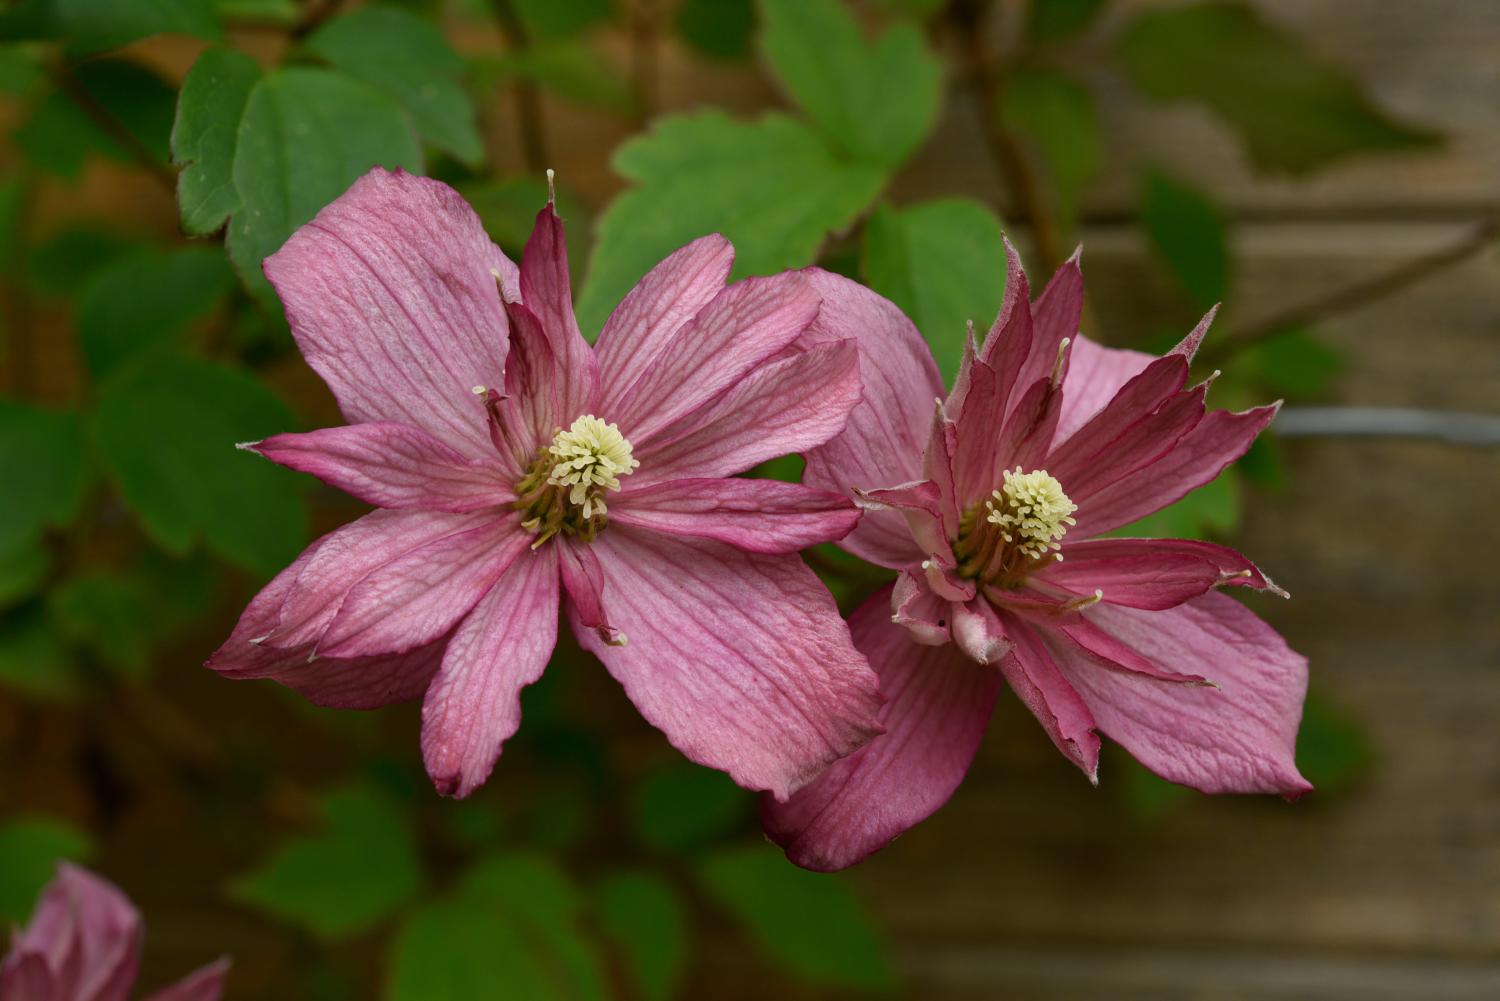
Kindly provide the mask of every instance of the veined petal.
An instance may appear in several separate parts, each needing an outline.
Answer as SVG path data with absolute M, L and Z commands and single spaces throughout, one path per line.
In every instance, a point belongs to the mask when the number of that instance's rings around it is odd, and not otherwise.
M 421 429 L 392 422 L 371 422 L 296 434 L 280 434 L 244 447 L 291 469 L 306 472 L 363 501 L 382 508 L 409 508 L 462 513 L 503 504 L 515 499 L 500 464 L 492 459 L 469 459 Z
M 1150 612 L 1099 604 L 1086 614 L 1093 623 L 1156 664 L 1209 679 L 1215 687 L 1169 683 L 1140 675 L 1102 669 L 1069 652 L 1065 644 L 1049 643 L 1059 668 L 1092 710 L 1101 730 L 1159 776 L 1208 793 L 1277 793 L 1292 799 L 1312 789 L 1294 763 L 1295 740 L 1307 684 L 1307 660 L 1290 649 L 1278 634 L 1232 597 L 1211 592 L 1169 610 Z
M 305 359 L 328 383 L 349 423 L 393 421 L 420 427 L 470 458 L 484 455 L 490 444 L 471 387 L 501 385 L 507 348 L 508 328 L 493 270 L 509 264 L 488 239 L 477 216 L 458 193 L 440 182 L 376 168 L 324 209 L 263 264 L 283 303 L 289 324 Z
M 861 515 L 853 503 L 841 495 L 795 484 L 769 480 L 727 478 L 679 480 L 625 491 L 609 505 L 611 522 L 672 534 L 720 540 L 754 553 L 792 553 L 821 542 L 834 541 L 847 535 Z
M 728 772 L 743 787 L 768 791 L 781 800 L 879 731 L 876 717 L 880 703 L 874 674 L 855 648 L 827 590 L 796 556 L 754 555 L 712 540 L 665 536 L 625 526 L 612 526 L 593 543 L 608 582 L 604 598 L 611 622 L 629 638 L 626 646 L 606 646 L 591 629 L 576 628 L 581 644 L 598 656 L 645 717 L 691 760 Z
M 559 367 L 552 377 L 557 386 L 561 415 L 569 421 L 592 403 L 597 393 L 598 377 L 594 353 L 581 334 L 574 314 L 563 223 L 550 202 L 538 213 L 533 231 L 524 250 L 519 275 L 522 302 L 539 321 Z
M 1003 458 L 998 447 L 1005 425 L 1004 417 L 1006 402 L 997 374 L 985 362 L 976 360 L 967 365 L 948 407 L 954 416 L 954 450 L 951 459 L 956 502 L 960 509 L 987 495 L 996 484 L 997 469 L 1009 454 L 1009 446 Z
M 1066 483 L 1095 456 L 1117 439 L 1129 428 L 1156 410 L 1185 386 L 1190 367 L 1184 358 L 1170 354 L 1153 360 L 1138 374 L 1132 377 L 1096 413 L 1075 429 L 1064 430 L 1071 406 L 1071 384 L 1065 379 L 1063 407 L 1056 436 L 1057 444 L 1048 457 L 1048 471 Z
M 1064 545 L 1062 561 L 1049 564 L 1034 574 L 1037 579 L 1081 595 L 1102 589 L 1105 602 L 1155 611 L 1173 607 L 1218 586 L 1246 586 L 1258 589 L 1274 588 L 1252 562 L 1232 549 L 1211 543 L 1188 540 L 1122 538 L 1093 540 Z
M 227 956 L 195 971 L 176 983 L 151 994 L 143 1001 L 219 1001 L 224 988 L 224 982 L 231 964 Z
M 998 671 L 972 662 L 951 645 L 930 646 L 914 643 L 903 628 L 889 621 L 890 590 L 878 592 L 849 619 L 856 647 L 868 657 L 887 699 L 879 715 L 885 733 L 832 766 L 782 804 L 763 796 L 760 816 L 768 836 L 785 849 L 789 860 L 805 868 L 831 872 L 857 863 L 936 811 L 947 801 L 963 779 L 986 730 L 1002 683 Z
M 732 476 L 773 457 L 815 449 L 845 429 L 850 410 L 860 402 L 859 354 L 851 341 L 825 343 L 789 354 L 761 366 L 716 400 L 690 413 L 634 451 L 642 466 L 630 476 L 630 488 L 687 477 Z
M 919 562 L 926 556 L 936 557 L 946 566 L 952 567 L 954 559 L 949 537 L 956 533 L 957 525 L 949 526 L 941 489 L 933 481 L 921 480 L 885 488 L 857 492 L 858 504 L 868 513 L 897 512 L 906 522 L 908 536 L 919 551 L 915 560 L 909 560 L 891 568 L 898 569 Z
M 940 646 L 952 642 L 952 625 L 953 613 L 948 600 L 936 594 L 928 584 L 925 575 L 904 569 L 897 578 L 891 597 L 891 621 L 907 630 L 913 642 L 928 646 Z
M 1007 237 L 1004 242 L 1007 259 L 1007 277 L 1002 306 L 981 347 L 979 359 L 995 373 L 997 398 L 1002 415 L 1010 409 L 1010 404 L 1027 385 L 1019 381 L 1027 359 L 1032 353 L 1035 333 L 1028 280 L 1016 250 Z
M 595 344 L 600 376 L 600 409 L 610 413 L 617 412 L 623 392 L 632 386 L 670 345 L 681 328 L 723 289 L 734 260 L 734 248 L 722 235 L 709 234 L 681 248 L 660 262 L 629 292 L 608 318 Z
M 559 563 L 563 587 L 568 597 L 570 618 L 575 628 L 582 627 L 591 631 L 602 643 L 612 646 L 622 646 L 628 643 L 628 637 L 610 623 L 605 607 L 604 592 L 606 581 L 603 568 L 591 545 L 563 540 L 559 552 Z
M 1072 531 L 1080 538 L 1088 538 L 1132 522 L 1172 503 L 1218 476 L 1228 465 L 1244 454 L 1256 437 L 1273 419 L 1280 406 L 1276 404 L 1239 413 L 1211 411 L 1170 450 L 1153 462 L 1140 467 L 1094 495 L 1077 512 L 1078 523 Z
M 803 272 L 823 303 L 808 336 L 820 339 L 853 340 L 858 346 L 863 398 L 851 411 L 845 432 L 807 454 L 804 484 L 848 495 L 855 489 L 871 489 L 913 481 L 922 477 L 922 454 L 927 442 L 934 402 L 945 394 L 935 361 L 919 332 L 895 305 L 847 278 L 813 268 Z M 841 545 L 850 552 L 885 567 L 903 567 L 922 558 L 900 516 L 893 512 L 869 512 Z
M 422 749 L 425 766 L 439 793 L 463 799 L 486 780 L 500 754 L 503 742 L 516 732 L 521 720 L 520 691 L 541 676 L 555 647 L 559 601 L 557 546 L 546 546 L 535 552 L 523 552 L 504 572 L 458 628 L 448 645 L 441 667 L 425 695 L 422 712 Z
M 756 367 L 796 341 L 816 317 L 820 300 L 803 276 L 790 272 L 763 278 L 750 277 L 724 289 L 681 328 L 668 347 L 655 358 L 632 386 L 623 391 L 611 417 L 632 443 L 644 446 L 655 434 L 724 393 Z
M 1208 386 L 1200 385 L 1192 390 L 1174 395 L 1152 412 L 1128 427 L 1113 441 L 1096 454 L 1067 465 L 1059 464 L 1061 471 L 1054 471 L 1050 463 L 1047 470 L 1067 485 L 1068 495 L 1074 502 L 1086 508 L 1085 502 L 1136 470 L 1149 465 L 1173 448 L 1202 421 L 1205 413 L 1204 400 Z
M 424 645 L 444 634 L 473 608 L 516 558 L 528 550 L 533 537 L 519 527 L 517 513 L 510 512 L 462 532 L 451 534 L 413 549 L 367 574 L 350 589 L 317 646 L 318 655 L 345 658 L 407 651 Z
M 68 992 L 59 996 L 67 1001 L 76 998 L 92 1001 L 125 1001 L 137 976 L 144 929 L 138 912 L 125 895 L 113 884 L 80 867 L 65 862 L 58 865 L 58 875 L 48 887 L 32 923 L 12 945 L 18 951 L 33 951 L 54 955 L 59 942 L 47 940 L 61 929 L 71 926 L 63 941 L 77 954 L 61 965 L 69 969 L 60 979 L 58 966 L 53 967 L 54 985 Z
M 1095 729 L 1096 723 L 1089 706 L 1062 672 L 1037 631 L 1016 615 L 1002 611 L 1004 630 L 1013 643 L 1011 651 L 1001 662 L 1001 671 L 1012 689 L 1037 719 L 1056 747 L 1086 775 L 1092 783 L 1097 784 L 1100 741 Z
M 1031 307 L 1033 331 L 1031 347 L 1015 381 L 1015 387 L 1028 387 L 1051 376 L 1053 368 L 1057 363 L 1061 343 L 1064 338 L 1077 339 L 1084 298 L 1084 284 L 1079 262 L 1080 248 L 1057 271 Z M 1013 395 L 1008 409 L 1013 412 L 1019 400 Z
M 1064 441 L 1104 408 L 1129 381 L 1144 371 L 1156 358 L 1138 351 L 1103 347 L 1082 334 L 1076 336 L 1071 346 L 1067 376 L 1063 384 L 1063 403 L 1056 436 L 1058 441 Z

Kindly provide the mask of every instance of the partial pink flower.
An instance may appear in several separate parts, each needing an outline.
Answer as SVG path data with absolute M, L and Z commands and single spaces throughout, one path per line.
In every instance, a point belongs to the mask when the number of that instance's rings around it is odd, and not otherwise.
M 0 961 L 0 998 L 4 1001 L 126 1001 L 137 978 L 144 931 L 139 913 L 116 886 L 85 870 L 63 862 L 54 881 L 43 891 L 29 925 L 16 931 L 7 954 Z M 144 1001 L 218 1001 L 230 963 L 223 958 L 148 996 Z
M 550 204 L 541 212 L 518 269 L 489 242 L 472 210 L 445 184 L 376 169 L 301 229 L 265 264 L 303 354 L 333 390 L 350 425 L 272 438 L 245 446 L 285 466 L 306 471 L 380 509 L 317 541 L 255 598 L 209 666 L 231 678 L 273 677 L 327 706 L 368 707 L 423 696 L 422 748 L 427 769 L 440 792 L 464 797 L 484 781 L 520 719 L 519 691 L 540 676 L 554 648 L 560 603 L 582 644 L 596 654 L 650 722 L 692 760 L 727 771 L 739 784 L 784 798 L 877 732 L 878 684 L 826 591 L 795 553 L 849 533 L 860 513 L 843 493 L 736 476 L 768 458 L 818 447 L 842 429 L 861 392 L 856 345 L 817 328 L 820 298 L 808 278 L 790 273 L 726 284 L 734 249 L 717 234 L 697 240 L 662 261 L 624 298 L 592 348 L 581 336 L 573 314 L 562 224 Z
M 1276 405 L 1238 413 L 1205 410 L 1206 384 L 1188 387 L 1189 362 L 1213 315 L 1163 358 L 1102 347 L 1077 334 L 1084 286 L 1076 257 L 1063 266 L 1034 304 L 1016 253 L 1007 244 L 1009 267 L 1004 305 L 981 350 L 971 335 L 959 376 L 945 401 L 936 366 L 916 330 L 894 305 L 844 278 L 818 273 L 810 279 L 824 300 L 819 329 L 859 341 L 865 395 L 842 434 L 808 455 L 805 483 L 859 497 L 867 516 L 840 544 L 856 555 L 899 572 L 898 580 L 857 611 L 850 622 L 855 641 L 882 679 L 884 733 L 787 801 L 762 806 L 766 830 L 798 865 L 831 871 L 859 861 L 938 809 L 958 787 L 976 751 L 1003 683 L 1017 694 L 1061 752 L 1096 782 L 1101 733 L 1118 742 L 1157 775 L 1205 792 L 1278 793 L 1292 799 L 1311 789 L 1294 764 L 1294 745 L 1307 683 L 1306 661 L 1255 615 L 1217 589 L 1234 586 L 1281 593 L 1249 560 L 1229 548 L 1200 541 L 1104 537 L 1211 480 L 1247 449 L 1277 410 Z

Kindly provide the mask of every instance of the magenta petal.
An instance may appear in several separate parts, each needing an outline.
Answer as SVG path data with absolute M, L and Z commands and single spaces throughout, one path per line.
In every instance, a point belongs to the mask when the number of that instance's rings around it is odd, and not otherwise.
M 408 552 L 364 576 L 348 592 L 317 648 L 319 656 L 353 657 L 402 652 L 427 644 L 445 633 L 471 610 L 518 556 L 528 550 L 533 536 L 520 529 L 514 512 L 463 531 L 448 535 Z
M 796 341 L 814 320 L 819 308 L 819 298 L 802 275 L 788 272 L 769 277 L 746 279 L 722 290 L 687 323 L 633 384 L 619 395 L 618 408 L 609 415 L 633 444 L 643 446 L 682 417 L 716 399 L 761 364 Z
M 604 596 L 606 581 L 603 568 L 591 545 L 563 540 L 559 556 L 562 583 L 569 600 L 569 613 L 575 628 L 580 626 L 592 631 L 603 644 L 614 646 L 624 645 L 628 641 L 624 634 L 610 623 L 605 607 Z
M 137 977 L 143 930 L 139 913 L 116 886 L 86 870 L 68 863 L 59 863 L 57 876 L 44 892 L 30 924 L 17 934 L 11 948 L 14 954 L 37 953 L 46 960 L 55 997 L 63 1001 L 125 1001 Z
M 1094 495 L 1077 513 L 1077 525 L 1072 531 L 1078 538 L 1088 538 L 1132 522 L 1172 503 L 1218 476 L 1228 465 L 1244 454 L 1256 437 L 1271 421 L 1279 408 L 1279 404 L 1237 413 L 1214 411 L 1209 413 L 1169 451 L 1155 461 L 1139 468 Z
M 1010 409 L 1010 403 L 1017 398 L 1017 390 L 1027 385 L 1019 381 L 1026 362 L 1033 352 L 1034 328 L 1028 280 L 1016 250 L 1006 237 L 1007 273 L 1002 306 L 982 345 L 979 360 L 990 367 L 996 374 L 999 404 L 1002 414 Z
M 581 334 L 574 314 L 563 223 L 550 202 L 538 214 L 533 231 L 524 250 L 520 270 L 521 301 L 540 322 L 558 367 L 553 377 L 558 387 L 561 414 L 569 421 L 588 407 L 596 396 L 598 378 L 594 353 Z
M 734 248 L 719 234 L 710 234 L 684 246 L 655 266 L 624 298 L 607 320 L 595 344 L 600 373 L 599 403 L 604 412 L 616 413 L 624 391 L 630 388 L 662 353 L 668 349 L 679 330 L 723 289 L 734 260 Z
M 195 971 L 176 983 L 151 994 L 143 1001 L 219 1001 L 224 988 L 224 982 L 230 967 L 229 958 L 222 958 Z
M 960 509 L 989 494 L 996 484 L 997 468 L 1009 456 L 998 454 L 997 442 L 1003 433 L 1006 401 L 996 373 L 986 363 L 976 360 L 965 367 L 948 406 L 955 424 L 955 442 L 951 460 L 956 500 Z
M 1203 420 L 1206 384 L 1171 397 L 1153 412 L 1125 429 L 1114 441 L 1094 455 L 1080 460 L 1075 467 L 1058 464 L 1059 471 L 1049 465 L 1049 472 L 1065 483 L 1069 497 L 1087 511 L 1090 506 L 1086 501 L 1133 472 L 1150 464 L 1172 449 Z
M 1065 676 L 1040 636 L 1032 627 L 1013 614 L 1004 613 L 1004 629 L 1013 642 L 1012 650 L 1001 663 L 1001 670 L 1008 684 L 1037 719 L 1056 747 L 1096 785 L 1098 780 L 1099 737 L 1095 731 L 1095 718 L 1085 700 L 1070 682 L 1072 676 Z
M 1152 612 L 1100 605 L 1086 613 L 1092 622 L 1151 661 L 1174 671 L 1205 677 L 1217 687 L 1175 684 L 1132 673 L 1105 670 L 1073 654 L 1063 644 L 1051 643 L 1059 667 L 1087 703 L 1102 731 L 1159 776 L 1204 792 L 1279 793 L 1291 799 L 1312 789 L 1294 763 L 1295 740 L 1307 684 L 1307 660 L 1290 649 L 1277 633 L 1232 597 L 1210 592 L 1170 610 Z
M 1031 348 L 1015 382 L 1016 387 L 1027 387 L 1051 376 L 1063 339 L 1077 339 L 1084 298 L 1084 285 L 1078 257 L 1077 253 L 1061 266 L 1032 306 L 1033 331 Z M 1017 401 L 1013 393 L 1009 409 L 1014 412 Z
M 879 676 L 881 689 L 888 699 L 879 715 L 886 732 L 850 756 L 840 760 L 782 804 L 764 796 L 760 813 L 767 835 L 786 850 L 788 858 L 804 868 L 831 872 L 857 863 L 939 809 L 958 787 L 980 744 L 1002 684 L 998 671 L 972 663 L 952 646 L 926 646 L 913 643 L 902 628 L 889 622 L 890 595 L 884 589 L 863 605 L 849 620 L 855 643 Z
M 32 952 L 23 953 L 13 949 L 0 964 L 0 997 L 45 1001 L 58 998 L 68 1001 L 68 996 L 62 988 L 54 989 L 55 980 L 45 958 L 40 954 Z
M 302 434 L 280 434 L 246 447 L 279 464 L 311 474 L 365 502 L 383 508 L 411 508 L 462 513 L 507 503 L 515 498 L 502 469 L 494 458 L 468 459 L 418 427 L 388 422 L 369 423 L 324 429 Z
M 1063 384 L 1064 398 L 1056 436 L 1058 441 L 1064 441 L 1107 405 L 1125 384 L 1145 370 L 1155 359 L 1150 355 L 1138 351 L 1106 348 L 1080 334 L 1076 336 L 1070 348 L 1068 372 Z
M 1182 358 L 1172 354 L 1153 361 L 1137 375 L 1133 377 L 1097 412 L 1076 429 L 1065 433 L 1060 423 L 1056 437 L 1058 443 L 1048 458 L 1048 471 L 1065 483 L 1074 479 L 1079 472 L 1087 469 L 1090 462 L 1130 428 L 1155 411 L 1184 387 L 1189 373 L 1188 363 Z M 1063 409 L 1065 415 L 1070 405 L 1069 384 L 1065 379 Z
M 1104 602 L 1151 610 L 1171 608 L 1218 586 L 1248 586 L 1263 590 L 1273 586 L 1248 559 L 1228 547 L 1190 540 L 1150 539 L 1100 539 L 1063 546 L 1064 560 L 1050 564 L 1037 573 L 1035 578 L 1077 594 L 1089 594 L 1102 589 Z
M 891 598 L 891 621 L 905 628 L 914 642 L 929 646 L 938 646 L 952 642 L 952 620 L 954 615 L 949 601 L 933 592 L 924 575 L 903 570 L 895 583 Z
M 840 495 L 799 485 L 769 480 L 728 478 L 677 480 L 637 490 L 629 489 L 609 505 L 610 522 L 674 534 L 721 540 L 753 553 L 792 553 L 815 544 L 844 538 L 861 516 L 852 502 Z
M 295 233 L 263 266 L 283 303 L 293 333 L 306 360 L 326 380 L 350 424 L 384 419 L 422 428 L 468 456 L 479 456 L 489 445 L 471 387 L 501 385 L 509 330 L 492 270 L 509 264 L 487 238 L 477 216 L 459 194 L 440 182 L 376 168 Z
M 598 656 L 645 717 L 691 760 L 726 771 L 745 788 L 767 790 L 781 800 L 879 731 L 876 717 L 880 703 L 874 674 L 855 648 L 827 590 L 796 556 L 754 555 L 712 540 L 671 537 L 624 526 L 612 526 L 593 543 L 609 584 L 604 596 L 611 622 L 622 631 L 629 644 L 608 647 L 589 629 L 575 627 L 582 645 Z
M 908 482 L 922 477 L 922 453 L 927 441 L 934 401 L 944 396 L 942 382 L 932 355 L 914 325 L 890 302 L 846 278 L 816 269 L 803 272 L 823 302 L 809 336 L 853 340 L 858 346 L 863 400 L 851 410 L 845 432 L 807 455 L 805 484 L 841 493 Z M 902 567 L 921 557 L 901 519 L 895 512 L 869 513 L 841 545 L 856 555 L 886 567 Z
M 485 781 L 498 758 L 504 741 L 514 734 L 521 720 L 520 691 L 542 675 L 556 642 L 559 594 L 556 547 L 550 546 L 535 552 L 524 552 L 507 569 L 457 629 L 423 702 L 421 743 L 426 768 L 440 794 L 464 798 Z
M 761 366 L 725 394 L 667 428 L 634 453 L 642 465 L 629 478 L 629 488 L 687 477 L 736 475 L 768 459 L 813 450 L 844 429 L 851 409 L 860 402 L 859 356 L 852 342 L 833 342 L 794 352 Z

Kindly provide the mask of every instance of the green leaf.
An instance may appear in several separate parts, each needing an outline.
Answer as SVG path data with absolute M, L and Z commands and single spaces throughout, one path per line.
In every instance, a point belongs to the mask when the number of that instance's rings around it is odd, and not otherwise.
M 100 60 L 86 63 L 72 71 L 80 97 L 117 122 L 155 158 L 165 165 L 175 92 L 160 76 L 136 64 L 119 60 Z M 75 100 L 61 91 L 54 91 L 37 105 L 32 115 L 15 133 L 15 142 L 36 165 L 70 180 L 76 178 L 88 154 L 95 153 L 123 162 L 134 162 L 131 154 L 86 113 Z
M 529 36 L 534 40 L 560 38 L 577 34 L 588 28 L 610 19 L 614 13 L 612 0 L 521 0 L 510 0 Z
M 1292 329 L 1261 342 L 1235 351 L 1233 371 L 1237 379 L 1256 382 L 1271 392 L 1290 400 L 1307 401 L 1323 397 L 1331 381 L 1343 367 L 1343 359 L 1339 353 L 1303 329 Z
M 898 305 L 923 333 L 947 381 L 955 377 L 971 319 L 981 335 L 998 312 L 1004 293 L 1006 265 L 1000 224 L 991 211 L 976 200 L 954 198 L 931 201 L 901 210 L 882 205 L 870 217 L 865 233 L 862 271 L 869 286 Z
M 1423 149 L 1436 144 L 1439 134 L 1392 119 L 1370 102 L 1357 82 L 1343 71 L 1320 60 L 1297 39 L 1279 29 L 1247 4 L 1214 2 L 1139 13 L 1120 35 L 1120 51 L 1134 83 L 1148 96 L 1160 100 L 1192 100 L 1205 105 L 1241 135 L 1252 161 L 1261 169 L 1305 173 L 1355 153 Z
M 77 517 L 92 475 L 81 420 L 76 413 L 53 411 L 16 403 L 0 398 L 0 468 L 8 472 L 3 501 L 0 505 L 0 552 L 9 552 L 34 539 L 45 525 L 63 527 Z
M 148 671 L 155 632 L 153 628 L 156 611 L 154 598 L 138 579 L 105 571 L 94 571 L 65 581 L 48 594 L 49 610 L 60 634 L 72 642 L 85 648 L 102 662 L 116 668 L 129 678 L 141 680 Z
M 125 500 L 152 538 L 167 551 L 181 555 L 200 537 L 212 552 L 249 570 L 269 576 L 289 563 L 305 540 L 306 521 L 295 475 L 234 448 L 236 442 L 253 441 L 293 427 L 293 416 L 276 396 L 245 372 L 190 359 L 166 358 L 119 373 L 104 385 L 91 425 L 94 439 Z
M 750 37 L 755 24 L 754 0 L 686 0 L 677 10 L 675 25 L 681 37 L 700 52 L 718 59 L 744 59 L 750 53 Z
M 1217 207 L 1204 194 L 1157 171 L 1150 171 L 1145 177 L 1141 211 L 1143 224 L 1153 247 L 1197 305 L 1204 310 L 1226 299 L 1228 291 L 1229 255 L 1225 222 Z
M 629 112 L 635 103 L 629 86 L 589 44 L 579 39 L 564 39 L 534 45 L 495 61 L 492 69 L 507 77 L 521 77 L 532 80 L 558 95 L 581 103 L 600 107 L 616 113 Z
M 260 868 L 236 881 L 231 890 L 236 897 L 328 940 L 355 935 L 388 917 L 416 896 L 424 882 L 416 845 L 400 806 L 372 786 L 354 786 L 325 796 L 322 806 L 325 823 L 321 834 L 292 838 L 281 845 Z
M 811 873 L 794 866 L 768 845 L 720 851 L 701 860 L 696 873 L 714 902 L 742 922 L 774 960 L 788 970 L 813 983 L 872 990 L 887 989 L 893 981 L 878 934 L 848 884 L 833 875 Z
M 119 47 L 140 39 L 163 33 L 183 34 L 214 41 L 223 35 L 213 0 L 53 0 L 62 34 L 68 35 L 71 49 L 80 52 L 95 52 Z
M 293 232 L 375 166 L 422 171 L 422 153 L 405 114 L 392 99 L 337 71 L 291 66 L 268 74 L 253 88 L 240 123 L 232 174 L 243 206 L 231 219 L 228 236 L 230 254 L 247 286 L 275 313 L 280 306 L 259 268 L 263 259 L 278 249 Z
M 688 920 L 683 903 L 671 885 L 657 875 L 644 871 L 631 870 L 612 873 L 600 883 L 594 894 L 600 928 L 624 957 L 626 970 L 638 996 L 645 1001 L 669 1001 L 676 996 L 687 961 Z
M 207 235 L 217 231 L 242 204 L 232 176 L 239 125 L 251 90 L 261 77 L 260 67 L 252 58 L 236 50 L 213 48 L 204 51 L 190 69 L 180 92 L 170 144 L 174 162 L 185 166 L 179 176 L 177 192 L 182 226 L 191 235 Z
M 1110 536 L 1148 538 L 1211 538 L 1229 533 L 1238 525 L 1241 516 L 1240 493 L 1237 475 L 1232 468 L 1227 469 L 1216 478 L 1173 504 L 1133 523 L 1104 533 Z
M 217 248 L 197 247 L 164 251 L 152 248 L 110 265 L 85 287 L 79 301 L 79 336 L 88 369 L 95 378 L 103 378 L 124 363 L 157 350 L 178 346 L 190 325 L 213 310 L 233 286 L 234 277 L 222 253 Z
M 887 176 L 880 168 L 842 161 L 823 139 L 797 120 L 770 114 L 753 123 L 737 122 L 716 111 L 660 119 L 650 133 L 625 143 L 613 156 L 614 169 L 638 185 L 615 199 L 600 220 L 588 278 L 578 302 L 582 329 L 595 334 L 618 301 L 659 260 L 690 241 L 713 231 L 721 232 L 736 245 L 735 278 L 810 265 L 827 234 L 851 224 L 876 196 Z
M 670 854 L 692 851 L 712 840 L 734 831 L 751 811 L 752 798 L 721 772 L 684 763 L 654 772 L 644 781 L 632 805 L 636 832 L 643 844 L 655 850 Z
M 30 915 L 40 891 L 54 878 L 58 860 L 84 861 L 93 853 L 92 845 L 87 833 L 68 822 L 40 815 L 17 817 L 0 827 L 0 921 L 20 923 Z
M 1027 33 L 1033 41 L 1044 43 L 1063 41 L 1087 29 L 1104 5 L 1104 0 L 1033 0 L 1027 7 Z
M 1061 72 L 1039 68 L 1017 69 L 1008 77 L 1003 95 L 1003 114 L 1008 124 L 1030 140 L 1043 167 L 1042 173 L 1049 183 L 1058 217 L 1070 228 L 1076 218 L 1082 193 L 1099 170 L 1103 156 L 1099 124 L 1091 94 L 1083 84 Z
M 1359 721 L 1315 690 L 1307 697 L 1296 743 L 1296 758 L 1299 768 L 1320 794 L 1338 794 L 1355 785 L 1368 771 L 1374 756 L 1368 736 Z
M 36 603 L 17 608 L 0 616 L 0 684 L 30 697 L 47 700 L 67 699 L 77 694 L 80 687 L 77 667 L 49 619 Z
M 941 65 L 927 50 L 918 27 L 906 23 L 890 27 L 876 42 L 866 42 L 854 17 L 838 0 L 760 0 L 765 27 L 761 44 L 778 80 L 807 113 L 844 152 L 873 163 L 893 167 L 900 164 L 927 135 L 935 121 L 940 105 Z
M 39 61 L 39 54 L 32 46 L 18 45 L 6 45 L 0 48 L 0 93 L 20 97 L 30 95 L 44 77 Z
M 61 230 L 49 239 L 30 250 L 30 278 L 40 292 L 71 298 L 101 270 L 142 245 L 123 234 L 89 225 L 74 225 Z
M 39 538 L 34 537 L 7 550 L 0 550 L 0 611 L 34 594 L 44 581 L 50 566 L 50 559 L 47 548 Z
M 388 6 L 365 7 L 330 21 L 307 40 L 308 49 L 344 72 L 395 99 L 410 113 L 418 131 L 427 140 L 472 168 L 483 161 L 484 148 L 475 123 L 475 108 L 461 81 L 464 65 L 435 24 L 408 11 Z

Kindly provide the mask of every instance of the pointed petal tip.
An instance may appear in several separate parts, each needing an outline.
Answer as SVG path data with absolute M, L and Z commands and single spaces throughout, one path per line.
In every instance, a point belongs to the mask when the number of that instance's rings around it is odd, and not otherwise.
M 260 447 L 264 439 L 259 440 L 240 442 L 235 443 L 235 448 L 239 450 L 253 452 L 257 454 L 261 454 Z

